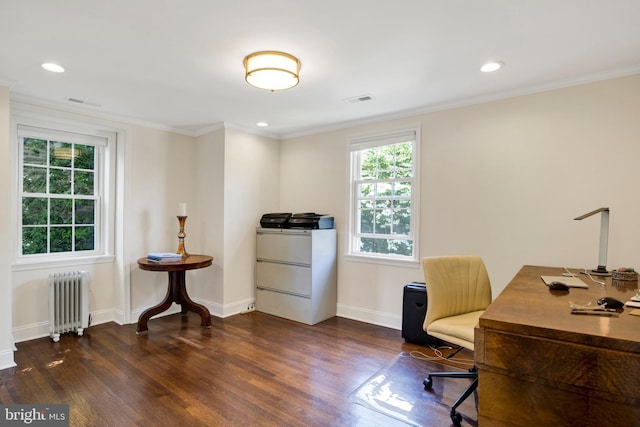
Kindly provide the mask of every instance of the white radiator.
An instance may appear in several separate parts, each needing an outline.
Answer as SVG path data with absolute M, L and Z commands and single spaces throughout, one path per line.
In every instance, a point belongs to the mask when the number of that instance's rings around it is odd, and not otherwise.
M 84 329 L 88 327 L 90 323 L 89 302 L 89 273 L 85 271 L 76 271 L 72 272 L 58 273 L 49 275 L 49 301 L 50 335 L 54 342 L 58 342 L 60 338 L 60 334 L 70 332 L 76 332 L 79 336 L 83 335 Z

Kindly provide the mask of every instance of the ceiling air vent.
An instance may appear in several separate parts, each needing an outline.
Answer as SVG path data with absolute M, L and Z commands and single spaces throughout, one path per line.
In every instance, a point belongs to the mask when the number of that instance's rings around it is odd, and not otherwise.
M 70 102 L 78 104 L 82 104 L 94 107 L 101 107 L 101 105 L 96 103 L 90 102 L 85 101 L 81 99 L 70 97 L 69 97 L 66 99 Z
M 344 99 L 342 100 L 346 103 L 358 103 L 363 102 L 370 101 L 374 99 L 373 96 L 369 95 L 363 95 Z

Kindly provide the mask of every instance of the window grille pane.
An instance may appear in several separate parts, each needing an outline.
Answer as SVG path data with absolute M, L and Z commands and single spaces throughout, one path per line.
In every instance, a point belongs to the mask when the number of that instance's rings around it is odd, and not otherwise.
M 47 165 L 47 141 L 41 139 L 25 138 L 24 142 L 23 157 L 23 164 L 40 165 Z
M 390 255 L 411 256 L 413 249 L 413 242 L 410 240 L 392 240 L 369 238 L 360 238 L 360 252 L 381 254 L 386 255 Z
M 50 141 L 49 156 L 50 154 L 50 165 L 58 167 L 65 167 L 69 168 L 72 166 L 73 152 L 74 154 L 72 144 L 68 143 L 54 141 Z
M 75 144 L 78 156 L 75 160 L 74 166 L 79 169 L 94 170 L 95 168 L 95 147 L 87 145 Z
M 74 194 L 79 195 L 94 195 L 94 173 L 87 171 L 76 171 L 74 174 Z
M 393 224 L 393 235 L 403 235 L 408 236 L 410 233 L 411 220 L 410 215 L 410 209 L 400 209 L 394 211 Z
M 406 171 L 412 171 L 413 158 L 412 147 L 411 143 L 408 142 L 406 143 L 397 144 L 396 149 L 396 154 L 395 165 L 398 170 Z
M 396 182 L 393 186 L 393 192 L 394 196 L 410 196 L 411 194 L 411 183 L 409 182 Z
M 94 237 L 95 227 L 91 226 L 84 226 L 80 227 L 76 227 L 75 236 L 75 250 L 79 251 L 94 250 Z
M 95 202 L 92 200 L 86 200 L 80 199 L 75 201 L 75 224 L 95 224 Z
M 27 197 L 22 198 L 22 225 L 47 225 L 48 221 L 47 214 L 47 206 L 48 198 Z
M 392 184 L 387 182 L 383 182 L 381 183 L 377 183 L 376 186 L 376 197 L 391 196 L 392 192 Z
M 71 224 L 72 222 L 72 199 L 51 199 L 50 206 L 50 224 L 54 225 Z
M 391 210 L 376 210 L 375 214 L 375 218 L 374 233 L 377 234 L 390 234 L 391 230 Z
M 374 184 L 368 184 L 364 183 L 359 185 L 359 197 L 362 198 L 373 197 L 374 193 Z
M 40 167 L 25 166 L 23 169 L 23 192 L 28 193 L 46 193 L 46 183 L 47 172 L 46 168 Z
M 372 179 L 376 178 L 376 149 L 369 149 L 361 153 L 361 157 L 360 178 L 364 180 L 368 179 Z
M 408 199 L 396 199 L 394 200 L 393 201 L 393 208 L 394 210 L 403 209 L 409 209 L 411 205 L 411 201 Z
M 390 209 L 392 206 L 392 201 L 388 199 L 378 199 L 375 201 L 375 205 L 376 209 Z
M 388 246 L 390 254 L 399 255 L 411 255 L 413 252 L 413 240 L 390 240 Z
M 50 169 L 49 176 L 49 194 L 71 194 L 71 170 L 67 169 Z
M 360 209 L 373 209 L 373 200 L 360 200 L 359 205 L 360 203 Z
M 23 227 L 22 240 L 22 254 L 40 254 L 47 253 L 47 227 Z
M 373 220 L 374 216 L 374 212 L 371 208 L 366 210 L 361 210 L 360 215 L 360 228 L 359 233 L 368 234 L 373 233 L 374 227 L 374 222 Z
M 50 252 L 54 253 L 59 252 L 69 252 L 73 250 L 72 241 L 72 227 L 51 227 L 50 236 Z

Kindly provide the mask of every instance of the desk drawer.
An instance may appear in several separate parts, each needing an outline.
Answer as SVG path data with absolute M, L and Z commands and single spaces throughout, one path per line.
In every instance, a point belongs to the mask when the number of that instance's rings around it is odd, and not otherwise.
M 478 391 L 480 424 L 502 426 L 510 425 L 538 427 L 542 425 L 567 426 L 579 425 L 588 427 L 637 425 L 640 415 L 640 381 L 636 375 L 640 370 L 639 355 L 632 353 L 589 346 L 532 336 L 478 328 L 476 332 L 476 345 L 475 350 L 479 379 Z
M 609 399 L 623 399 L 636 405 L 640 405 L 640 380 L 637 375 L 640 370 L 640 355 L 616 350 L 606 349 L 531 336 L 487 330 L 480 329 L 478 332 L 483 336 L 479 340 L 482 348 L 477 348 L 478 354 L 483 356 L 484 360 L 478 360 L 478 365 L 489 369 L 494 368 L 514 373 L 519 376 L 526 377 L 530 381 L 559 385 L 575 386 L 591 390 L 592 395 L 599 394 Z

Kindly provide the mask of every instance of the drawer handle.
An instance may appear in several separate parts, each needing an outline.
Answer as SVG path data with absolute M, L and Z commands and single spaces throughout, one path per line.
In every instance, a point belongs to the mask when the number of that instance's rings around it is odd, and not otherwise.
M 268 291 L 276 293 L 283 294 L 310 299 L 310 295 L 301 294 L 297 293 L 280 290 L 278 289 L 268 288 L 260 286 L 256 286 L 257 290 Z

